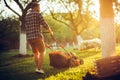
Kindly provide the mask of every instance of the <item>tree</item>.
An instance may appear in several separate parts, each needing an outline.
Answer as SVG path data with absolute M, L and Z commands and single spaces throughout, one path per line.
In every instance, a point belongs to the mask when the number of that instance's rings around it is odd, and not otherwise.
M 50 25 L 54 33 L 54 36 L 57 42 L 57 44 L 61 44 L 62 42 L 62 44 L 66 43 L 67 40 L 69 43 L 73 41 L 73 34 L 71 33 L 73 33 L 71 29 L 69 28 L 64 24 L 62 24 L 62 23 L 55 20 L 50 16 L 52 15 L 47 15 L 46 14 L 45 19 L 49 25 L 49 27 Z M 49 34 L 45 33 L 47 32 L 46 29 L 43 29 L 43 32 L 46 43 L 47 41 L 50 45 L 51 42 L 55 42 L 54 41 Z M 70 36 L 70 34 L 71 34 L 71 35 Z
M 4 0 L 4 2 L 7 8 L 8 8 L 12 11 L 18 16 L 21 23 L 20 32 L 20 41 L 19 54 L 24 55 L 26 55 L 26 36 L 24 28 L 25 26 L 25 17 L 27 13 L 28 9 L 29 10 L 32 3 L 32 2 L 36 2 L 37 0 L 31 0 L 33 1 L 29 0 L 23 1 L 24 0 L 19 1 L 21 0 L 11 0 L 9 1 L 14 1 L 18 6 L 20 9 L 22 14 L 20 15 L 17 11 L 13 10 L 10 6 L 10 4 L 8 5 L 7 1 L 9 0 Z M 38 0 L 39 1 L 41 0 Z M 23 5 L 22 6 L 22 4 L 23 4 Z
M 100 26 L 101 34 L 102 48 L 102 56 L 103 58 L 108 57 L 115 55 L 116 55 L 115 44 L 116 43 L 115 38 L 115 34 L 114 19 L 114 14 L 112 6 L 112 0 L 100 0 Z
M 120 41 L 120 0 L 113 0 L 114 12 L 115 16 L 114 20 L 115 18 L 115 22 L 116 32 L 116 43 L 119 43 Z
M 56 1 L 58 5 L 59 3 L 61 6 L 65 11 L 63 12 L 64 11 L 58 12 L 60 13 L 54 11 L 54 8 L 52 8 L 48 6 L 48 7 L 53 18 L 54 19 L 64 24 L 71 29 L 72 29 L 73 32 L 76 37 L 75 42 L 76 40 L 79 45 L 79 43 L 78 39 L 80 35 L 83 31 L 89 27 L 90 22 L 92 19 L 91 14 L 93 14 L 89 11 L 89 7 L 94 4 L 90 1 L 92 0 L 83 0 L 85 1 L 81 0 L 58 0 Z M 83 2 L 88 5 L 85 6 L 83 3 Z M 55 0 L 49 0 L 51 2 Z M 83 4 L 85 7 L 86 8 L 83 8 Z

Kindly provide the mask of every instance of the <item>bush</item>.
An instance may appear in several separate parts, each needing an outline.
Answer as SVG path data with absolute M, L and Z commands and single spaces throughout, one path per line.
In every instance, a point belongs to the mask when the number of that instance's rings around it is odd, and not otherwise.
M 18 47 L 19 35 L 19 27 L 20 25 L 18 20 L 10 18 L 5 18 L 7 19 L 2 19 L 0 22 L 0 34 L 1 32 L 0 37 L 0 50 L 8 50 L 12 48 L 13 49 L 17 47 Z

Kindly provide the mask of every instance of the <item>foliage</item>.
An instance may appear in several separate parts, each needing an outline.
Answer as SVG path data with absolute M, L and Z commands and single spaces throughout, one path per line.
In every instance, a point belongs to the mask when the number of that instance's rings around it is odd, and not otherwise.
M 78 43 L 76 36 L 80 36 L 79 35 L 84 39 L 88 39 L 97 37 L 99 38 L 100 33 L 99 29 L 99 25 L 98 20 L 94 19 L 92 15 L 94 15 L 95 11 L 91 10 L 90 9 L 91 6 L 94 5 L 92 1 L 90 0 L 56 0 L 58 1 L 53 0 L 49 0 L 50 3 L 53 3 L 57 5 L 55 6 L 59 6 L 61 7 L 57 10 L 60 12 L 55 11 L 56 7 L 51 6 L 47 5 L 53 19 L 59 22 L 64 24 L 69 28 L 71 29 L 73 36 L 72 42 L 73 40 L 76 43 Z M 95 24 L 92 23 L 94 22 Z
M 61 0 L 59 0 L 55 2 L 60 5 L 61 5 L 60 9 L 64 8 L 63 9 L 63 13 L 61 10 L 61 13 L 56 14 L 54 10 L 54 8 L 49 7 L 50 12 L 53 18 L 54 19 L 64 24 L 69 27 L 69 28 L 73 30 L 73 34 L 74 33 L 78 35 L 82 33 L 80 32 L 83 32 L 86 28 L 90 27 L 86 25 L 90 25 L 88 24 L 91 20 L 92 19 L 88 17 L 91 17 L 92 13 L 89 11 L 89 7 L 94 4 L 89 0 L 84 0 L 86 1 L 80 0 L 73 0 L 75 1 L 71 0 L 65 0 L 67 1 Z M 84 23 L 84 26 L 78 26 L 82 23 Z M 81 29 L 77 29 L 80 27 L 81 27 Z M 51 0 L 48 2 L 52 2 Z M 87 18 L 84 17 L 86 16 Z M 84 6 L 86 7 L 83 7 Z
M 0 10 L 0 14 L 1 14 L 5 11 L 4 10 Z M 4 16 L 0 15 L 0 20 L 3 18 L 3 17 Z
M 50 15 L 46 15 L 48 16 L 45 16 L 45 18 L 47 22 L 52 29 L 54 33 L 54 36 L 58 43 L 61 43 L 72 42 L 73 38 L 73 33 L 70 28 L 69 28 L 65 25 L 53 19 L 52 19 Z M 52 40 L 50 35 L 46 34 L 44 34 L 45 37 L 48 43 L 49 42 L 53 42 L 53 40 Z M 44 32 L 44 31 L 43 30 L 43 32 Z M 70 34 L 71 34 L 71 35 L 70 36 Z M 50 41 L 48 41 L 48 40 L 49 40 Z
M 95 19 L 91 19 L 91 21 L 90 21 L 88 26 L 90 26 L 88 28 L 84 30 L 81 34 L 81 37 L 86 40 L 86 39 L 99 38 L 100 38 L 100 28 L 99 21 L 98 21 Z M 80 26 L 85 26 L 81 24 Z M 93 25 L 93 23 L 94 23 L 94 24 Z M 80 30 L 80 27 L 79 28 Z
M 116 42 L 119 43 L 120 43 L 120 24 L 115 24 L 116 28 Z
M 70 28 L 64 24 L 60 22 L 53 19 L 50 15 L 46 15 L 45 18 L 47 22 L 50 26 L 52 29 L 54 33 L 54 36 L 58 42 L 64 42 L 62 43 L 70 42 L 70 43 L 74 42 L 76 38 L 74 32 L 70 29 L 72 28 Z M 82 32 L 81 35 L 83 39 L 89 39 L 98 37 L 99 39 L 100 33 L 99 26 L 99 22 L 95 19 L 92 18 L 91 21 L 90 21 L 88 26 L 90 26 Z M 46 42 L 51 42 L 51 39 L 53 43 L 53 41 L 49 35 L 47 34 L 45 34 L 45 38 L 46 36 L 49 41 Z M 80 25 L 78 30 L 79 30 L 83 27 L 85 26 L 81 24 L 83 23 L 80 24 L 82 25 Z M 59 16 L 59 13 L 56 13 L 56 16 L 58 14 Z M 93 23 L 94 21 L 94 25 Z M 66 14 L 67 16 L 67 13 Z
M 101 40 L 97 38 L 94 39 L 86 40 L 81 41 L 80 50 L 85 50 L 93 48 L 98 49 L 96 48 L 101 48 Z
M 115 10 L 116 10 L 118 14 L 120 10 L 119 6 L 120 8 L 120 4 L 119 0 L 113 0 L 114 6 L 115 6 Z
M 19 27 L 20 23 L 19 23 L 18 19 L 16 19 L 13 17 L 11 18 L 2 19 L 0 22 L 0 34 L 1 32 L 0 37 L 0 45 L 1 43 L 0 50 L 4 49 L 3 50 L 5 49 L 9 49 L 14 47 L 14 48 L 18 46 L 19 34 Z

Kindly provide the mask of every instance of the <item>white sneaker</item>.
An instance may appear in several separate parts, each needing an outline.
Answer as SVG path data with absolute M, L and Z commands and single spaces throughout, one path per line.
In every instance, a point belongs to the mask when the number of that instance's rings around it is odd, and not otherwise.
M 36 73 L 44 74 L 44 70 L 40 69 L 41 70 L 37 69 L 36 70 L 35 69 Z

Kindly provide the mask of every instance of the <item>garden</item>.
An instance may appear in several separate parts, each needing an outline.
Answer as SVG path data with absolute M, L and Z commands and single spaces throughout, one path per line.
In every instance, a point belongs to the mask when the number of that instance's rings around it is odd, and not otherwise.
M 120 22 L 119 15 L 120 17 L 119 10 L 120 12 L 119 6 L 120 8 L 119 0 L 84 0 L 29 0 L 25 0 L 27 1 L 19 0 L 0 0 L 1 5 L 0 8 L 0 80 L 120 80 L 120 76 L 118 75 L 112 75 L 108 77 L 100 78 L 97 76 L 97 72 L 96 70 L 101 68 L 101 67 L 96 69 L 96 64 L 95 64 L 97 60 L 108 58 L 111 58 L 111 56 L 116 55 L 119 57 L 120 53 Z M 45 72 L 45 74 L 37 74 L 35 71 L 36 67 L 34 62 L 33 55 L 31 47 L 27 41 L 26 39 L 25 26 L 25 17 L 27 13 L 28 12 L 29 12 L 33 3 L 39 3 L 40 5 L 40 11 L 44 18 L 46 22 L 50 27 L 55 35 L 50 35 L 47 30 L 43 29 L 39 32 L 43 34 L 46 47 L 46 53 L 44 59 L 43 68 Z M 57 51 L 55 52 L 68 53 L 72 53 L 79 59 L 84 61 L 82 63 L 78 65 L 73 67 L 59 68 L 54 67 L 50 65 L 50 58 L 49 53 Z M 113 74 L 118 72 L 119 75 L 120 73 L 120 68 L 118 67 L 120 64 L 120 60 L 117 61 L 112 60 L 110 64 L 112 63 L 116 63 L 117 62 L 117 63 L 114 67 L 113 65 L 109 66 L 106 64 L 102 65 L 103 67 L 107 65 L 107 66 L 106 70 L 100 70 L 101 72 L 108 71 L 113 71 L 108 68 L 113 68 L 115 67 L 116 72 L 112 72 Z M 109 59 L 108 61 L 106 60 L 105 62 L 109 62 Z M 58 63 L 60 63 L 59 60 Z M 109 14 L 107 13 L 110 12 Z
M 84 60 L 84 64 L 80 65 L 76 67 L 68 68 L 64 68 L 58 69 L 53 67 L 49 65 L 50 63 L 49 56 L 49 52 L 50 54 L 51 50 L 47 48 L 47 53 L 46 51 L 43 67 L 45 71 L 45 74 L 39 74 L 35 73 L 35 66 L 31 50 L 29 50 L 27 51 L 28 55 L 26 56 L 18 56 L 19 51 L 17 50 L 12 50 L 4 52 L 3 51 L 0 55 L 0 80 L 84 80 L 84 77 L 86 77 L 86 74 L 89 72 L 94 75 L 95 74 L 93 70 L 95 66 L 94 64 L 95 60 L 100 59 L 101 57 L 101 49 L 95 50 L 94 48 L 86 50 L 74 50 L 73 47 L 69 47 L 71 48 L 67 48 L 67 50 L 75 53 L 79 59 L 83 59 Z M 119 45 L 116 47 L 118 55 L 120 55 L 120 45 Z M 64 50 L 60 48 L 58 50 L 62 52 L 64 52 Z M 93 79 L 89 77 L 87 80 L 93 80 Z

